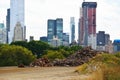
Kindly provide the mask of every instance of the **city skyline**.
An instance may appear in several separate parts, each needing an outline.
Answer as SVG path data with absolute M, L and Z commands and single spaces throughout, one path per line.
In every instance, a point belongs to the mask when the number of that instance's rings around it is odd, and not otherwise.
M 75 17 L 76 33 L 76 39 L 78 39 L 78 22 L 80 14 L 80 8 L 83 1 L 81 0 L 62 0 L 35 0 L 37 1 L 30 0 L 26 0 L 25 3 L 25 24 L 27 28 L 26 35 L 27 35 L 27 39 L 29 39 L 29 36 L 34 36 L 35 38 L 35 39 L 39 40 L 39 37 L 42 36 L 47 36 L 47 20 L 50 19 L 63 18 L 64 32 L 70 33 L 70 17 Z M 98 5 L 97 10 L 97 27 L 97 32 L 100 31 L 104 31 L 109 34 L 112 40 L 115 39 L 120 39 L 120 35 L 119 28 L 120 23 L 116 21 L 120 21 L 120 19 L 119 12 L 120 14 L 119 3 L 120 1 L 108 0 L 99 0 L 101 1 L 95 0 L 85 0 L 88 1 L 97 2 Z M 10 7 L 10 0 L 0 0 L 0 22 L 4 22 L 5 24 L 5 19 L 7 11 L 8 10 L 6 9 Z

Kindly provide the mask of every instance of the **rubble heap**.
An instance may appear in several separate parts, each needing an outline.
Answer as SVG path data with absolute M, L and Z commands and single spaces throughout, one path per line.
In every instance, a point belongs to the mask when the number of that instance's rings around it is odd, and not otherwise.
M 49 67 L 54 65 L 46 58 L 40 58 L 38 59 L 37 59 L 30 64 L 30 67 L 40 66 L 41 67 Z
M 92 49 L 90 48 L 92 47 L 85 47 L 87 48 L 82 48 L 84 49 L 80 50 L 77 52 L 69 56 L 68 58 L 60 60 L 60 59 L 55 60 L 52 62 L 46 58 L 43 58 L 37 59 L 29 65 L 32 67 L 38 66 L 42 67 L 57 66 L 78 66 L 82 64 L 87 62 L 97 54 L 101 53 Z
M 53 62 L 54 66 L 77 66 L 89 61 L 90 59 L 91 58 L 95 56 L 95 55 L 101 53 L 97 51 L 91 49 L 91 47 L 87 47 L 85 48 L 84 48 L 81 50 L 71 55 L 67 58 L 63 60 L 56 60 Z

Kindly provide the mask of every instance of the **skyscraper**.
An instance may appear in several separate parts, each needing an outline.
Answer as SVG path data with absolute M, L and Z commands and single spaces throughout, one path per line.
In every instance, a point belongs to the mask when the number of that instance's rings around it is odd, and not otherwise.
M 96 11 L 97 3 L 95 2 L 83 2 L 82 5 L 80 18 L 79 23 L 79 29 L 78 27 L 79 31 L 79 44 L 85 46 L 90 46 L 94 49 L 96 49 Z
M 49 19 L 47 22 L 47 34 L 48 42 L 50 45 L 53 38 L 53 35 L 54 37 L 56 33 L 55 32 L 56 21 L 52 19 Z
M 71 34 L 71 43 L 74 42 L 75 38 L 75 21 L 74 17 L 72 17 L 70 18 L 70 22 Z
M 52 46 L 57 46 L 62 45 L 63 39 L 63 20 L 64 19 L 60 18 L 55 19 L 57 20 L 49 19 L 47 23 L 48 28 L 47 29 L 47 33 L 48 43 L 54 45 Z
M 24 0 L 11 0 L 10 3 L 10 27 L 9 38 L 9 42 L 10 44 L 13 40 L 14 36 L 14 29 L 17 23 L 21 23 L 20 24 L 22 28 L 23 32 L 22 34 L 23 36 L 22 40 L 25 40 L 25 33 L 24 26 L 25 28 L 24 21 Z M 20 38 L 20 40 L 21 40 L 21 39 Z
M 11 8 L 7 9 L 7 13 L 6 20 L 6 25 L 7 37 L 7 44 L 9 40 L 8 37 L 8 33 L 10 30 L 10 9 Z

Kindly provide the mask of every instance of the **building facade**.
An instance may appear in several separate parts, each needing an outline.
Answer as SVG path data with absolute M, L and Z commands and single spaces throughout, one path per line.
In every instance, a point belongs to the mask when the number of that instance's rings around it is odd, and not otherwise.
M 114 52 L 113 51 L 113 47 L 112 42 L 110 39 L 110 35 L 109 34 L 105 34 L 105 31 L 99 31 L 97 34 L 97 48 L 96 49 L 100 51 L 106 51 L 110 53 Z
M 69 34 L 67 33 L 63 33 L 63 45 L 65 46 L 69 46 Z
M 4 23 L 0 23 L 0 44 L 5 44 L 7 42 L 7 38 L 6 29 L 4 25 Z
M 106 38 L 105 34 L 106 36 L 105 31 L 99 31 L 97 34 L 97 46 L 105 46 L 106 42 L 105 44 L 106 41 L 104 40 L 106 39 L 105 36 Z
M 57 45 L 58 46 L 64 44 L 62 43 L 63 41 L 63 19 L 61 18 L 57 18 L 56 20 L 50 19 L 48 20 L 47 25 L 47 33 L 48 43 L 52 45 Z
M 70 26 L 71 32 L 71 36 L 70 39 L 71 37 L 71 42 L 70 43 L 74 42 L 75 40 L 75 19 L 76 18 L 72 17 L 70 19 Z
M 13 40 L 14 36 L 14 29 L 17 23 L 19 22 L 21 25 L 23 33 L 22 32 L 23 38 L 24 41 L 25 39 L 25 31 L 24 26 L 25 28 L 24 21 L 24 0 L 10 0 L 10 27 L 9 38 L 9 42 L 10 44 Z M 21 40 L 22 40 L 22 39 L 21 38 Z
M 14 29 L 14 33 L 13 42 L 18 41 L 23 41 L 23 34 L 22 36 L 23 32 L 23 28 L 20 23 L 21 22 L 17 22 L 17 23 Z
M 78 29 L 79 33 L 79 35 L 78 38 L 79 38 L 78 41 L 80 42 L 77 42 L 81 45 L 86 46 L 90 46 L 94 49 L 96 49 L 96 11 L 97 3 L 95 2 L 83 2 L 82 5 L 82 9 L 81 7 L 80 12 L 81 16 L 80 14 L 79 25 L 79 29 L 78 27 L 79 31 Z

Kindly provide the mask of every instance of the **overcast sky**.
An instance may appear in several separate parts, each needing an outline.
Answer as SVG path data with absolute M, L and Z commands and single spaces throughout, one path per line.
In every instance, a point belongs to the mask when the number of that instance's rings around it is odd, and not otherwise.
M 47 20 L 50 19 L 63 18 L 64 26 L 64 32 L 69 33 L 70 33 L 70 17 L 75 17 L 76 29 L 76 41 L 78 37 L 78 21 L 80 14 L 80 8 L 83 1 L 84 0 L 25 0 L 25 23 L 27 31 L 26 33 L 27 37 L 28 40 L 29 38 L 29 36 L 35 36 L 33 37 L 37 40 L 42 36 L 47 36 Z M 111 40 L 118 39 L 120 39 L 120 4 L 120 0 L 85 0 L 88 1 L 97 2 L 97 32 L 100 31 L 104 31 L 109 34 L 110 34 L 111 38 Z M 7 8 L 11 7 L 10 6 L 10 0 L 0 0 L 0 22 L 3 22 L 3 20 L 5 24 L 6 20 Z

